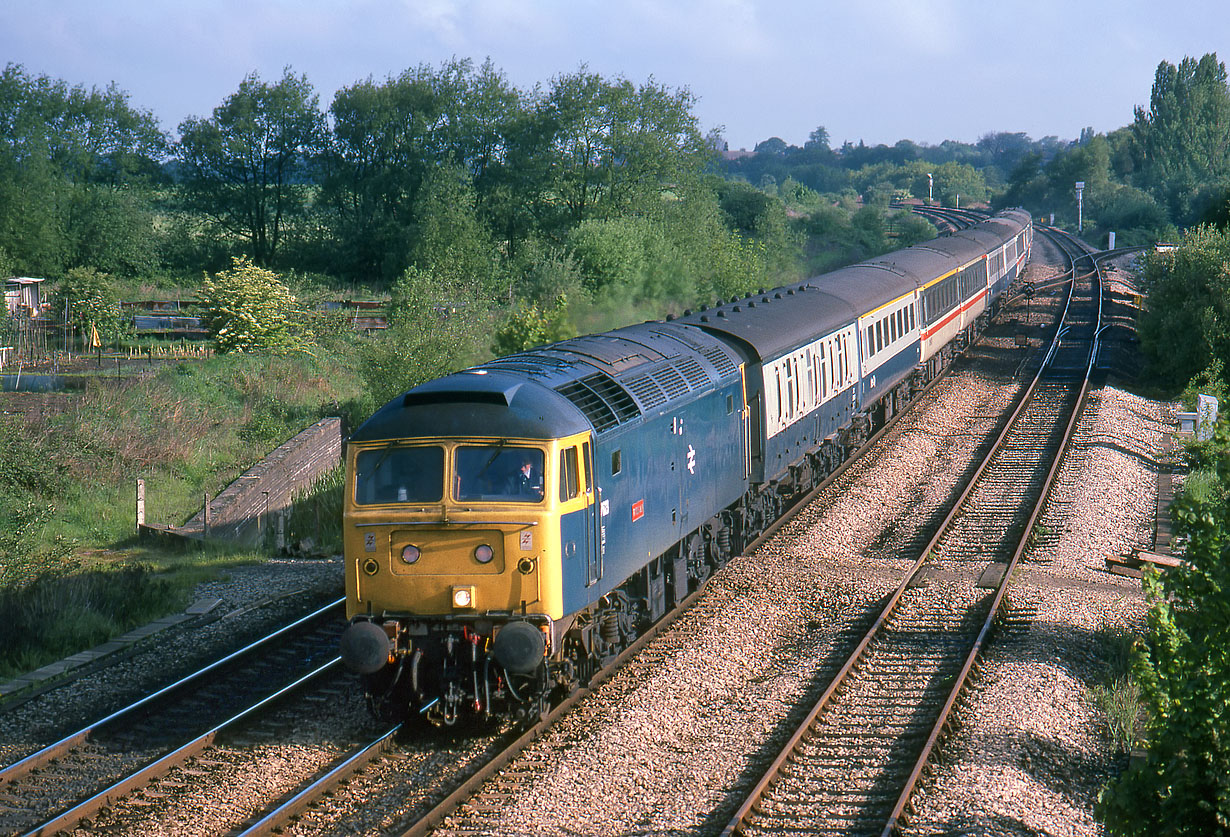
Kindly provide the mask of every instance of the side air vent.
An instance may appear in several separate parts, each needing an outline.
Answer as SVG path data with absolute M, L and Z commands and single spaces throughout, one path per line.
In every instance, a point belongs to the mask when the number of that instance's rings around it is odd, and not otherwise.
M 676 368 L 669 366 L 664 366 L 652 373 L 652 377 L 660 384 L 669 399 L 673 399 L 685 394 L 689 391 L 688 383 Z
M 556 391 L 576 405 L 586 416 L 598 432 L 609 429 L 639 414 L 634 401 L 615 381 L 603 373 L 595 373 L 577 381 L 573 381 L 558 387 Z
M 627 421 L 640 415 L 640 411 L 631 395 L 613 379 L 602 372 L 585 377 L 582 382 L 593 390 L 609 405 L 616 415 L 620 423 Z

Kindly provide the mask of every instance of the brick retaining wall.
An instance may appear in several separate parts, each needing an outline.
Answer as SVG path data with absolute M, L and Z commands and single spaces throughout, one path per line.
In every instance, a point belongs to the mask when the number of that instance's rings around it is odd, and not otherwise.
M 210 531 L 205 533 L 205 509 L 181 527 L 144 527 L 145 531 L 179 537 L 221 539 L 249 545 L 260 544 L 265 530 L 281 511 L 288 508 L 295 493 L 309 487 L 341 461 L 342 421 L 335 417 L 321 420 L 282 445 L 236 480 L 209 503 Z

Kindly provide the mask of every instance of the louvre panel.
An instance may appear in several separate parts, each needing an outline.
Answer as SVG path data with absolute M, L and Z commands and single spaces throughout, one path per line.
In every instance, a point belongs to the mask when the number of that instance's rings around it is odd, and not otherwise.
M 733 374 L 737 371 L 737 366 L 724 351 L 717 347 L 713 347 L 703 354 L 716 368 L 720 376 L 724 377 Z
M 689 392 L 688 384 L 680 373 L 674 367 L 666 366 L 654 371 L 651 376 L 659 383 L 665 392 L 668 399 L 673 399 Z
M 675 368 L 681 372 L 687 381 L 690 388 L 695 389 L 707 386 L 710 382 L 709 376 L 696 360 L 689 357 L 685 357 L 675 362 Z
M 648 410 L 665 402 L 667 398 L 658 383 L 646 375 L 642 375 L 629 379 L 623 382 L 640 401 L 643 410 Z
M 591 389 L 580 381 L 572 381 L 560 387 L 555 390 L 572 402 L 584 413 L 594 426 L 596 431 L 602 431 L 615 426 L 619 423 L 615 414 L 609 406 Z
M 493 368 L 521 373 L 533 376 L 554 373 L 567 368 L 570 364 L 557 358 L 542 357 L 524 354 L 495 359 L 484 364 L 484 368 Z
M 596 392 L 614 412 L 621 423 L 636 417 L 640 415 L 640 411 L 631 395 L 626 391 L 615 381 L 607 375 L 602 373 L 597 373 L 583 378 L 582 382 Z

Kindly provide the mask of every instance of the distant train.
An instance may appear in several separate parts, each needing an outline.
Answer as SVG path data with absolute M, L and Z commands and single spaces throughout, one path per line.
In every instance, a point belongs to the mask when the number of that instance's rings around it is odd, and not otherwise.
M 350 668 L 362 674 L 373 710 L 449 724 L 468 717 L 536 718 L 555 698 L 573 690 L 765 529 L 792 499 L 813 488 L 935 376 L 994 313 L 1028 256 L 1033 230 L 1029 213 L 1012 209 L 962 231 L 795 284 L 670 318 L 565 341 L 496 360 L 416 387 L 388 403 L 353 433 L 348 444 L 344 531 L 349 626 L 342 637 L 342 657 Z

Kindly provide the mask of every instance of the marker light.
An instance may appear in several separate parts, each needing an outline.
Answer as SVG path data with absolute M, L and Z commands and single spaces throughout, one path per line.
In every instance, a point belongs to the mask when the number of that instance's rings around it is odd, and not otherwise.
M 408 545 L 402 549 L 402 559 L 405 564 L 414 564 L 419 558 L 421 553 L 418 547 L 413 545 Z
M 475 559 L 482 564 L 487 564 L 493 559 L 494 553 L 491 546 L 484 544 L 475 548 L 474 555 Z

